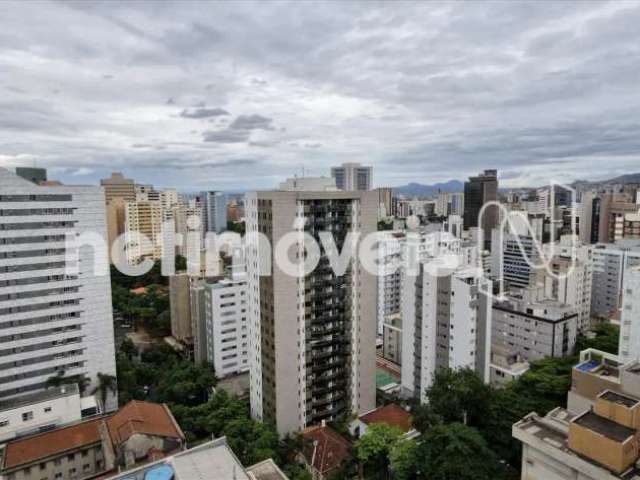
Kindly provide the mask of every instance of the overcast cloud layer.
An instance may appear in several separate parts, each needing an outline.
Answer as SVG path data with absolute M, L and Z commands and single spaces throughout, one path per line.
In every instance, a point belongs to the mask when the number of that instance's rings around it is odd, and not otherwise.
M 640 2 L 429 3 L 249 2 L 210 3 L 128 2 L 82 3 L 30 1 L 0 4 L 0 166 L 34 165 L 49 167 L 52 176 L 73 183 L 93 183 L 116 168 L 140 182 L 188 190 L 269 188 L 304 168 L 308 174 L 328 174 L 330 164 L 355 161 L 373 165 L 376 186 L 461 179 L 484 168 L 499 168 L 504 185 L 519 186 L 581 178 L 601 179 L 640 170 Z

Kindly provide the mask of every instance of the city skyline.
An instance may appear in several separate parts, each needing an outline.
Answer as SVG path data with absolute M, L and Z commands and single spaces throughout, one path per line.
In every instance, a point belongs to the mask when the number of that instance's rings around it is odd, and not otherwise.
M 0 119 L 0 166 L 39 165 L 67 183 L 94 184 L 114 169 L 162 187 L 173 186 L 183 191 L 222 189 L 228 191 L 265 189 L 294 174 L 327 175 L 332 165 L 355 161 L 374 167 L 377 186 L 461 180 L 486 167 L 499 169 L 501 185 L 514 187 L 544 184 L 553 165 L 553 180 L 604 179 L 631 172 L 637 162 L 636 85 L 639 3 L 553 3 L 495 3 L 490 6 L 464 3 L 407 3 L 397 10 L 385 4 L 265 4 L 194 4 L 188 10 L 175 3 L 145 3 L 3 3 L 0 65 L 4 71 Z M 488 13 L 505 21 L 489 25 Z

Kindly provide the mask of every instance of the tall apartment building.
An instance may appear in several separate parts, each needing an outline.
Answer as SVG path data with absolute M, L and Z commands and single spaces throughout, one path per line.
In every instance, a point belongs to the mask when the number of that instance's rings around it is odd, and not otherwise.
M 625 269 L 631 266 L 640 265 L 640 241 L 627 241 L 614 244 L 596 244 L 593 248 L 593 273 L 591 303 L 591 315 L 609 318 L 616 317 L 620 309 L 620 304 L 622 296 L 622 287 Z
M 0 399 L 6 399 L 46 389 L 47 379 L 62 372 L 68 377 L 78 376 L 89 379 L 88 393 L 97 386 L 97 373 L 115 375 L 115 359 L 113 325 L 109 274 L 102 275 L 92 267 L 108 267 L 107 250 L 77 245 L 82 234 L 97 234 L 106 239 L 105 205 L 104 194 L 100 188 L 87 186 L 38 186 L 0 168 L 0 354 L 3 360 L 0 364 Z M 110 393 L 106 407 L 109 411 L 117 407 L 117 399 Z
M 163 210 L 159 201 L 136 201 L 125 204 L 125 232 L 127 236 L 126 254 L 128 262 L 132 264 L 138 263 L 146 258 L 157 260 L 161 259 L 165 248 L 169 248 L 174 245 L 173 237 L 174 233 L 173 211 Z
M 417 398 L 422 402 L 426 401 L 426 394 L 438 369 L 445 368 L 470 368 L 476 371 L 485 382 L 489 382 L 490 368 L 492 308 L 490 298 L 482 292 L 490 291 L 490 284 L 478 268 L 460 267 L 448 275 L 433 275 L 422 262 L 417 276 L 405 276 L 403 286 L 402 339 L 402 389 L 405 394 Z
M 623 362 L 634 360 L 640 360 L 640 300 L 637 295 L 640 290 L 640 266 L 630 266 L 625 269 L 623 285 L 620 337 L 619 344 L 619 356 Z
M 455 215 L 462 216 L 464 213 L 464 194 L 460 192 L 439 192 L 436 200 L 435 211 L 435 215 L 448 217 L 450 215 Z
M 220 378 L 245 372 L 249 370 L 249 314 L 247 278 L 245 272 L 238 272 L 216 281 L 203 283 L 206 338 L 206 357 L 209 364 L 213 365 L 216 377 Z
M 393 211 L 393 189 L 388 187 L 384 187 L 375 189 L 378 193 L 378 202 L 379 208 L 378 217 L 379 219 L 391 216 Z
M 190 288 L 191 278 L 187 273 L 182 272 L 169 277 L 170 306 L 171 324 L 171 335 L 176 339 L 182 342 L 191 343 L 193 335 L 192 329 Z
M 117 198 L 123 199 L 126 202 L 132 202 L 136 200 L 136 192 L 135 183 L 133 180 L 125 178 L 121 172 L 113 172 L 109 178 L 100 180 L 100 183 L 104 190 L 105 194 L 105 201 L 108 203 Z
M 175 189 L 165 189 L 159 192 L 159 198 L 162 208 L 166 210 L 170 210 L 183 202 L 181 196 Z
M 365 166 L 358 163 L 343 163 L 341 166 L 331 167 L 331 177 L 335 178 L 336 187 L 340 190 L 352 191 L 355 190 L 371 190 L 372 186 L 372 166 Z
M 390 231 L 386 232 L 380 232 L 380 236 L 378 244 L 378 270 L 377 283 L 378 287 L 377 300 L 377 313 L 378 334 L 382 335 L 385 319 L 390 315 L 399 314 L 401 310 L 401 304 L 402 298 L 401 294 L 402 274 L 401 267 L 403 251 L 405 247 L 405 233 L 401 231 Z
M 502 233 L 497 229 L 492 233 L 491 268 L 492 277 L 503 282 L 505 290 L 512 288 L 527 288 L 535 285 L 538 280 L 539 274 L 538 268 L 540 256 L 535 239 L 532 236 Z
M 261 254 L 256 248 L 249 248 L 247 256 L 250 321 L 251 412 L 254 418 L 275 423 L 280 434 L 298 431 L 310 425 L 366 412 L 375 408 L 376 276 L 367 272 L 357 257 L 348 267 L 344 275 L 337 275 L 330 266 L 325 252 L 321 252 L 318 266 L 308 275 L 290 275 L 274 262 L 272 275 L 260 277 L 259 264 L 274 255 Z M 320 231 L 332 232 L 335 244 L 342 251 L 347 233 L 352 232 L 365 236 L 377 230 L 377 192 L 337 191 L 332 179 L 301 178 L 283 183 L 278 190 L 247 194 L 245 204 L 248 233 L 259 232 L 267 236 L 273 249 L 286 234 L 298 234 L 294 247 L 297 258 L 304 258 L 305 233 L 318 241 Z
M 202 241 L 195 242 L 196 238 L 202 239 L 203 225 L 203 218 L 201 206 L 193 200 L 186 203 L 181 202 L 173 206 L 172 209 L 175 225 L 175 230 L 176 236 L 181 234 L 182 242 L 177 247 L 177 253 L 185 257 L 189 260 L 200 259 L 200 250 L 205 247 Z
M 191 329 L 193 337 L 193 352 L 194 362 L 199 365 L 207 362 L 207 344 L 206 317 L 204 287 L 207 279 L 201 278 L 194 278 L 191 283 L 190 288 Z
M 106 204 L 107 239 L 108 241 L 110 262 L 113 263 L 113 259 L 112 248 L 117 239 L 126 232 L 126 202 L 123 198 L 115 197 Z
M 147 184 L 135 184 L 135 192 L 136 194 L 135 201 L 144 202 L 161 202 L 161 192 L 155 189 L 153 185 Z
M 227 230 L 227 205 L 226 196 L 224 193 L 215 191 L 205 191 L 200 194 L 199 200 L 202 209 L 203 229 L 203 233 L 210 232 L 221 233 Z
M 485 246 L 488 247 L 491 242 L 491 232 L 498 224 L 498 210 L 496 206 L 486 208 L 481 223 L 479 218 L 482 207 L 488 202 L 493 201 L 497 201 L 498 181 L 497 176 L 497 170 L 486 170 L 477 176 L 469 178 L 464 187 L 464 228 L 469 229 L 475 227 L 479 227 L 483 229 Z
M 529 290 L 522 293 L 512 293 L 505 298 L 493 304 L 492 321 L 492 345 L 500 347 L 508 351 L 515 353 L 528 362 L 542 359 L 546 357 L 565 357 L 573 354 L 578 331 L 578 315 L 572 307 L 549 299 L 536 300 Z
M 565 254 L 557 255 L 551 259 L 550 264 L 546 267 L 544 280 L 546 296 L 571 307 L 578 313 L 578 332 L 585 332 L 590 328 L 591 310 L 591 301 L 593 270 L 592 248 L 585 246 L 577 246 L 574 259 Z

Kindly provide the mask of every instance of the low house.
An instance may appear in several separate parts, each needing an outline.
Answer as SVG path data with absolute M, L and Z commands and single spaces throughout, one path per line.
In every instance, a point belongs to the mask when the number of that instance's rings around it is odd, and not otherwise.
M 166 405 L 146 402 L 132 401 L 115 414 L 76 423 L 45 432 L 14 439 L 6 444 L 2 461 L 2 478 L 8 480 L 80 480 L 108 474 L 120 467 L 130 467 L 136 463 L 152 461 L 167 454 L 184 449 L 185 442 L 183 434 Z
M 349 432 L 355 438 L 359 438 L 366 433 L 368 426 L 372 424 L 385 424 L 389 426 L 396 427 L 402 431 L 404 435 L 411 438 L 417 435 L 417 431 L 413 428 L 410 414 L 397 404 L 388 404 L 388 405 L 377 408 L 358 417 L 349 424 Z
M 106 473 L 114 469 L 113 456 L 109 454 L 112 446 L 102 418 L 98 418 L 64 427 L 54 430 L 14 440 L 7 443 L 2 461 L 2 476 L 7 480 L 60 480 L 83 479 Z
M 166 405 L 133 400 L 126 405 L 106 421 L 109 434 L 112 440 L 118 465 L 129 467 L 143 461 L 151 459 L 160 452 L 168 454 L 185 449 L 185 436 Z
M 351 444 L 337 432 L 331 428 L 327 426 L 323 423 L 322 425 L 309 427 L 302 432 L 302 452 L 298 457 L 312 475 L 313 480 L 325 480 L 328 475 L 342 467 L 351 456 L 352 448 Z

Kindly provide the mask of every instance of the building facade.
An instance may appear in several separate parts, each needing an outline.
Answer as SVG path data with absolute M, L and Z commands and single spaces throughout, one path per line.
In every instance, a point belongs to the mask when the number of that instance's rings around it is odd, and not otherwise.
M 250 247 L 247 256 L 250 319 L 251 409 L 254 418 L 275 423 L 280 434 L 299 431 L 307 426 L 371 410 L 375 405 L 376 276 L 366 271 L 358 259 L 350 263 L 345 272 L 334 272 L 325 253 L 321 252 L 317 267 L 307 274 L 298 263 L 299 274 L 292 275 L 274 261 L 270 275 L 261 276 L 259 266 L 272 257 L 272 252 Z M 267 237 L 273 250 L 287 233 L 296 239 L 290 250 L 293 260 L 304 257 L 305 243 L 311 238 L 317 242 L 321 231 L 331 232 L 338 250 L 342 251 L 347 233 L 356 232 L 364 236 L 377 230 L 377 192 L 317 191 L 306 188 L 319 183 L 305 178 L 287 182 L 280 187 L 288 190 L 259 192 L 247 195 L 245 203 L 248 234 L 261 233 Z
M 203 282 L 206 338 L 206 357 L 209 364 L 213 365 L 216 377 L 221 378 L 249 371 L 249 353 L 248 288 L 246 274 L 242 272 L 211 282 Z
M 364 191 L 372 189 L 372 166 L 365 166 L 358 163 L 345 163 L 340 166 L 335 167 L 331 167 L 331 176 L 335 179 L 336 187 L 340 190 L 352 191 L 357 190 Z
M 490 287 L 481 270 L 461 267 L 449 275 L 435 275 L 421 262 L 417 276 L 405 276 L 403 285 L 402 352 L 402 389 L 405 395 L 413 396 L 422 402 L 426 402 L 426 393 L 437 371 L 442 368 L 470 368 L 476 371 L 487 384 L 490 378 L 491 330 L 492 317 L 491 302 L 486 293 Z
M 640 300 L 637 295 L 640 290 L 640 266 L 626 267 L 624 276 L 623 289 L 619 347 L 619 354 L 622 361 L 625 362 L 632 360 L 640 360 Z
M 593 274 L 591 300 L 591 316 L 610 318 L 619 312 L 622 295 L 622 287 L 625 269 L 632 266 L 640 265 L 640 241 L 611 244 L 596 244 L 593 249 Z
M 200 205 L 202 209 L 202 215 L 203 233 L 210 232 L 221 233 L 227 230 L 227 203 L 225 194 L 218 191 L 203 191 L 200 195 Z
M 486 170 L 477 176 L 469 178 L 464 187 L 464 228 L 469 229 L 473 227 L 481 227 L 484 233 L 484 242 L 486 246 L 490 245 L 491 239 L 491 232 L 498 224 L 498 210 L 496 206 L 487 207 L 484 212 L 482 220 L 479 219 L 483 206 L 488 202 L 497 201 L 498 182 L 497 175 L 497 170 Z
M 0 400 L 44 390 L 50 377 L 62 374 L 67 377 L 89 379 L 88 392 L 97 387 L 97 373 L 116 375 L 110 280 L 108 270 L 108 254 L 104 244 L 93 248 L 81 245 L 84 234 L 103 239 L 107 238 L 104 195 L 100 188 L 85 186 L 38 186 L 0 168 L 0 358 Z M 109 394 L 106 409 L 111 410 L 117 407 L 115 395 Z
M 503 300 L 495 302 L 493 306 L 492 327 L 492 344 L 515 353 L 527 362 L 538 360 L 548 357 L 563 357 L 572 355 L 577 337 L 578 323 L 578 315 L 572 307 L 549 300 L 536 300 L 527 298 L 527 295 L 512 295 Z

